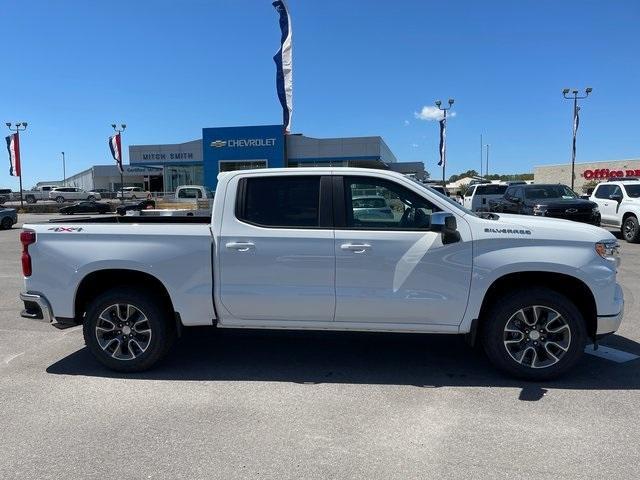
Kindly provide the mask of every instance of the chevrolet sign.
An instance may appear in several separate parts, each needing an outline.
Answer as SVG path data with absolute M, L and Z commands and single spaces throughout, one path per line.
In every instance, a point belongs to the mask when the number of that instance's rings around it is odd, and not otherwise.
M 210 146 L 218 148 L 225 147 L 235 148 L 236 147 L 271 147 L 275 146 L 276 138 L 257 138 L 255 139 L 236 139 L 220 140 L 216 140 L 210 143 Z

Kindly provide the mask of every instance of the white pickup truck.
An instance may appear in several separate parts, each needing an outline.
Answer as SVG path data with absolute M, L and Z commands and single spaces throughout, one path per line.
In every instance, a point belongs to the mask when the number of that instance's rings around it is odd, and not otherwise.
M 221 328 L 256 328 L 466 334 L 471 343 L 480 340 L 491 362 L 510 374 L 531 379 L 546 379 L 564 372 L 578 361 L 587 343 L 617 330 L 623 317 L 623 293 L 616 281 L 618 245 L 612 234 L 596 226 L 542 217 L 495 214 L 476 215 L 435 191 L 397 173 L 373 169 L 311 168 L 246 170 L 221 173 L 211 217 L 112 217 L 25 225 L 21 234 L 25 292 L 20 295 L 26 307 L 21 316 L 51 322 L 60 328 L 82 324 L 87 346 L 100 362 L 121 372 L 147 369 L 165 355 L 183 326 L 209 325 Z M 354 215 L 353 198 L 365 194 L 382 196 L 393 211 L 393 217 L 361 217 Z

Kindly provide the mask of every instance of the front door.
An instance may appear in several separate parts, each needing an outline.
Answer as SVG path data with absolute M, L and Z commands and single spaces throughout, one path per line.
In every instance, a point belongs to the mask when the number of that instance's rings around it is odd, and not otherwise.
M 239 180 L 236 189 L 230 186 L 227 192 L 237 192 L 238 198 L 229 193 L 225 203 L 219 245 L 220 278 L 218 285 L 222 304 L 231 315 L 222 315 L 231 325 L 234 321 L 247 325 L 247 320 L 262 323 L 289 321 L 302 322 L 333 322 L 335 302 L 335 276 L 334 237 L 331 222 L 331 177 L 325 177 L 321 183 L 321 176 L 298 175 L 282 176 L 255 174 Z M 320 201 L 321 192 L 328 201 Z
M 403 185 L 373 176 L 345 176 L 336 178 L 337 205 L 345 205 L 343 215 L 336 210 L 335 252 L 336 256 L 336 322 L 368 323 L 385 324 L 409 324 L 456 325 L 461 322 L 466 308 L 471 279 L 472 257 L 472 246 L 469 226 L 460 218 L 457 225 L 462 240 L 444 245 L 440 233 L 429 231 L 430 214 L 440 209 L 421 195 Z M 359 198 L 377 196 L 387 203 L 393 212 L 391 216 L 360 211 L 356 207 Z

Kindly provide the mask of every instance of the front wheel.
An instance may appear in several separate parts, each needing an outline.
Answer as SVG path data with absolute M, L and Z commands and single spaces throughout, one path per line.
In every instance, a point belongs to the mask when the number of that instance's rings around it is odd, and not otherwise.
M 96 199 L 96 197 L 92 195 L 90 195 L 87 200 L 90 201 L 95 201 Z
M 632 215 L 627 217 L 623 223 L 622 230 L 622 234 L 626 241 L 630 243 L 636 243 L 640 242 L 640 226 L 638 218 Z
M 65 200 L 63 196 L 57 196 L 55 199 L 55 201 L 59 204 L 65 203 L 64 202 Z
M 530 380 L 547 380 L 558 376 L 567 371 L 577 363 L 583 354 L 587 339 L 585 322 L 579 310 L 570 300 L 557 292 L 546 288 L 533 288 L 514 292 L 505 298 L 501 298 L 490 310 L 483 322 L 482 339 L 485 351 L 491 362 L 500 369 L 514 376 Z
M 175 327 L 171 321 L 170 313 L 152 292 L 138 290 L 134 287 L 130 288 L 119 287 L 110 290 L 98 296 L 90 305 L 83 326 L 84 339 L 88 347 L 97 360 L 109 368 L 121 372 L 136 372 L 145 370 L 153 366 L 168 352 L 175 338 Z
M 27 196 L 25 199 L 28 204 L 35 204 L 36 202 L 36 200 L 34 196 Z

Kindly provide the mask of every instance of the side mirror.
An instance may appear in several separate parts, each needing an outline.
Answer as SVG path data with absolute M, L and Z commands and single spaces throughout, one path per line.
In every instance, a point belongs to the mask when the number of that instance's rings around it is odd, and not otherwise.
M 431 230 L 441 232 L 442 236 L 442 243 L 445 244 L 454 243 L 461 240 L 460 234 L 457 230 L 457 222 L 456 218 L 453 214 L 446 212 L 436 212 L 431 214 Z
M 620 194 L 611 194 L 609 198 L 619 203 L 623 200 L 623 196 Z

